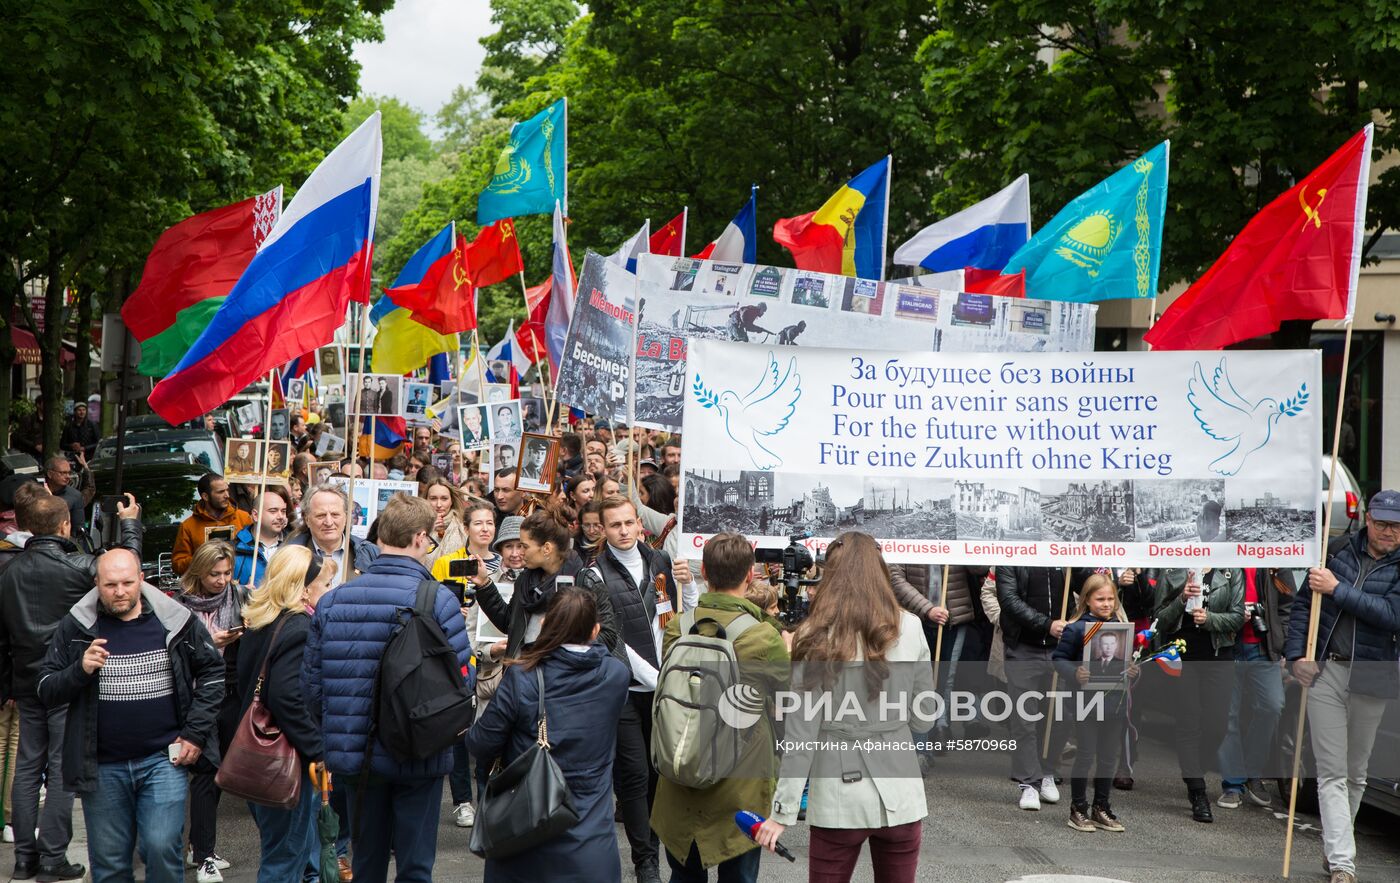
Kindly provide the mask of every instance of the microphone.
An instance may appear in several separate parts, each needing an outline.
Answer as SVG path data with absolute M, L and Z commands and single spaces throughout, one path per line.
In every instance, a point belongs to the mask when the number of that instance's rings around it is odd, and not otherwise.
M 750 840 L 755 840 L 757 833 L 766 819 L 750 811 L 737 811 L 734 817 L 735 823 Z M 779 842 L 774 842 L 774 851 L 780 856 L 791 862 L 795 862 L 796 858 L 790 851 Z

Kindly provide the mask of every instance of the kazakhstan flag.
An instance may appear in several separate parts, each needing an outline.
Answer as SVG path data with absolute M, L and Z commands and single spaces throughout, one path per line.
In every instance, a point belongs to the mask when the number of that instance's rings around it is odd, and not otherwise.
M 1169 142 L 1165 141 L 1070 202 L 1010 258 L 1003 275 L 1025 271 L 1026 296 L 1033 298 L 1077 302 L 1091 302 L 1123 298 L 1151 298 L 1157 291 L 1168 178 Z
M 567 116 L 566 99 L 560 99 L 533 117 L 512 127 L 508 143 L 498 159 L 493 176 L 478 200 L 477 224 L 484 226 L 509 217 L 553 212 L 557 199 L 567 214 L 566 160 Z

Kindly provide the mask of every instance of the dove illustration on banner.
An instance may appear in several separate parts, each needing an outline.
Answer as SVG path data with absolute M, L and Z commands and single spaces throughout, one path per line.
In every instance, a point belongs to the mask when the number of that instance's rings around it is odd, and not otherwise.
M 773 353 L 769 351 L 767 364 L 753 389 L 742 397 L 731 389 L 716 393 L 706 388 L 698 374 L 693 381 L 693 392 L 698 402 L 707 409 L 715 409 L 724 421 L 727 435 L 745 450 L 757 470 L 769 471 L 781 465 L 783 460 L 765 445 L 761 439 L 774 436 L 786 428 L 802 392 L 794 357 L 789 358 L 786 370 L 781 369 Z
M 1250 456 L 1267 445 L 1271 439 L 1274 426 L 1282 417 L 1293 417 L 1302 413 L 1309 399 L 1306 381 L 1296 394 L 1281 403 L 1272 397 L 1264 397 L 1252 402 L 1239 392 L 1229 378 L 1226 361 L 1223 356 L 1208 381 L 1199 362 L 1195 363 L 1194 374 L 1189 380 L 1187 398 L 1194 410 L 1194 415 L 1205 434 L 1216 441 L 1230 445 L 1229 449 L 1210 464 L 1211 471 L 1228 476 L 1238 474 Z

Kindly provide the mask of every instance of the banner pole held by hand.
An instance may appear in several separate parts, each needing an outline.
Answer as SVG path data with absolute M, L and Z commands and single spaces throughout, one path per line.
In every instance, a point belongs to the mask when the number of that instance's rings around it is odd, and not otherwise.
M 1066 566 L 1059 619 L 1062 621 L 1066 618 L 1070 592 L 1072 569 Z M 1052 703 L 1046 713 L 1045 741 L 1042 751 L 1042 759 L 1047 759 L 1050 747 L 1050 735 L 1054 717 L 1054 711 L 1057 703 Z M 1052 666 L 1052 678 L 1050 691 L 1051 695 L 1056 691 L 1058 682 L 1058 671 Z

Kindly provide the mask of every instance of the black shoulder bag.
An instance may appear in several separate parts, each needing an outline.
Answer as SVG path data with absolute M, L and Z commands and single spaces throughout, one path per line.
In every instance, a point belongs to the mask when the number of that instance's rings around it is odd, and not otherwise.
M 538 718 L 537 739 L 529 748 L 503 768 L 494 769 L 481 796 L 469 847 L 474 854 L 490 859 L 508 858 L 553 839 L 577 823 L 579 815 L 564 775 L 550 754 L 544 699 L 545 691 L 542 665 L 537 664 L 535 670 L 538 692 Z

